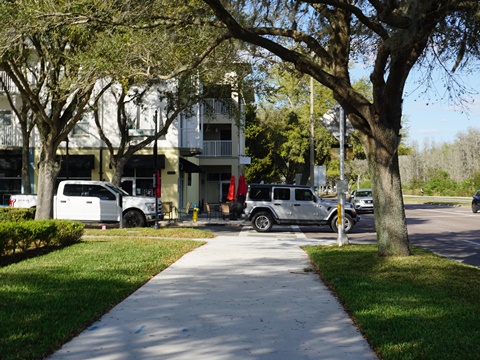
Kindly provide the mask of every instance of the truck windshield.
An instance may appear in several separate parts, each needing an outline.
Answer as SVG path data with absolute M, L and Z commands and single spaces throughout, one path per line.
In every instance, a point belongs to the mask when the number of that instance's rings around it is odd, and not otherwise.
M 119 193 L 123 195 L 124 196 L 129 196 L 129 194 L 124 190 L 118 187 L 117 187 L 111 183 L 105 183 L 106 188 L 107 187 L 116 193 Z

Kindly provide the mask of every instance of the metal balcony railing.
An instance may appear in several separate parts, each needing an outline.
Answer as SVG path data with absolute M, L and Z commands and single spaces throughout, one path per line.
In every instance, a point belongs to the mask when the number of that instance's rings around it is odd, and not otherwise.
M 192 128 L 181 128 L 180 131 L 179 143 L 179 147 L 188 148 L 199 148 L 200 146 L 200 135 L 198 131 L 196 129 Z
M 5 147 L 21 147 L 22 145 L 22 140 L 20 132 L 15 129 L 14 126 L 10 125 L 0 125 L 0 147 L 4 148 Z
M 210 98 L 209 99 L 205 99 L 203 100 L 204 106 L 205 113 L 226 115 L 230 113 L 231 113 L 234 103 L 232 99 L 220 99 Z
M 232 142 L 233 141 L 230 140 L 226 141 L 204 141 L 203 144 L 203 151 L 202 156 L 225 157 L 232 156 Z
M 0 71 L 0 77 L 2 81 L 0 83 L 0 92 L 4 92 L 6 90 L 13 93 L 18 93 L 17 88 L 13 82 L 7 75 L 4 71 Z

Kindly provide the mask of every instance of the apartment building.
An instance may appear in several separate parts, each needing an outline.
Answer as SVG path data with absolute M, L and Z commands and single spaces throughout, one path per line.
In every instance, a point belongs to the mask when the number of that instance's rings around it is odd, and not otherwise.
M 123 170 L 121 185 L 129 194 L 153 196 L 155 163 L 160 175 L 161 198 L 179 208 L 185 207 L 188 202 L 202 208 L 205 203 L 217 204 L 225 200 L 232 175 L 238 180 L 249 160 L 244 155 L 245 144 L 243 126 L 245 107 L 244 97 L 236 89 L 235 84 L 221 84 L 221 92 L 194 105 L 174 119 L 166 135 L 137 152 L 126 164 Z M 100 138 L 92 114 L 86 113 L 57 151 L 61 164 L 61 170 L 56 181 L 66 179 L 111 180 L 113 171 L 110 166 L 110 155 L 105 144 Z M 23 193 L 21 178 L 22 156 L 22 138 L 19 124 L 2 88 L 0 94 L 0 204 L 7 204 L 10 193 Z M 130 143 L 139 142 L 155 130 L 155 118 L 158 130 L 163 127 L 167 118 L 166 105 L 158 95 L 158 89 L 153 87 L 138 101 L 128 101 L 124 108 L 129 120 Z M 118 146 L 120 140 L 117 119 L 116 89 L 113 88 L 102 95 L 98 111 L 103 130 L 114 146 Z M 35 193 L 37 179 L 38 147 L 39 140 L 34 128 L 30 141 L 29 158 L 29 169 L 31 176 L 31 189 Z M 13 86 L 3 74 L 4 83 L 15 93 Z M 22 101 L 18 94 L 14 101 Z

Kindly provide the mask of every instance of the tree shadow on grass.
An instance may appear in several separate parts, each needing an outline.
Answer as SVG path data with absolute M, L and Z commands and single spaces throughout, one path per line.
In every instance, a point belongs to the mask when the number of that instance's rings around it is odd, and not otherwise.
M 42 256 L 65 247 L 66 246 L 47 246 L 45 247 L 31 249 L 24 251 L 19 250 L 14 253 L 4 255 L 0 256 L 0 267 L 3 267 L 17 263 L 18 263 L 27 259 L 34 258 L 38 256 Z

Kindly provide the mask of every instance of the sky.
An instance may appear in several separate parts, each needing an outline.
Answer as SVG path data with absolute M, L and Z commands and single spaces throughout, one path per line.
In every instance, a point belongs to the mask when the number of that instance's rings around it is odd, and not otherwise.
M 413 70 L 407 81 L 404 95 L 403 114 L 407 121 L 406 125 L 408 130 L 407 144 L 411 145 L 416 142 L 421 149 L 426 142 L 439 144 L 444 142 L 453 143 L 458 133 L 466 133 L 469 128 L 475 128 L 480 130 L 480 75 L 459 76 L 459 80 L 470 92 L 463 97 L 468 103 L 466 107 L 453 104 L 446 95 L 446 86 L 440 75 L 434 73 L 432 77 L 433 81 L 428 88 L 424 85 L 419 85 L 418 80 L 422 77 Z M 363 69 L 354 69 L 353 77 L 368 76 Z
M 403 106 L 403 113 L 407 119 L 408 134 L 407 143 L 417 142 L 420 147 L 427 141 L 434 141 L 438 144 L 443 142 L 452 143 L 458 133 L 466 133 L 469 128 L 473 128 L 480 129 L 480 76 L 471 76 L 465 80 L 465 84 L 469 87 L 472 93 L 465 96 L 466 101 L 468 101 L 467 107 L 463 109 L 459 105 L 450 104 L 447 99 L 436 101 L 430 101 L 436 97 L 438 93 L 442 94 L 445 92 L 444 85 L 439 83 L 437 87 L 428 89 L 424 95 L 425 88 L 417 90 L 412 78 L 407 84 Z

